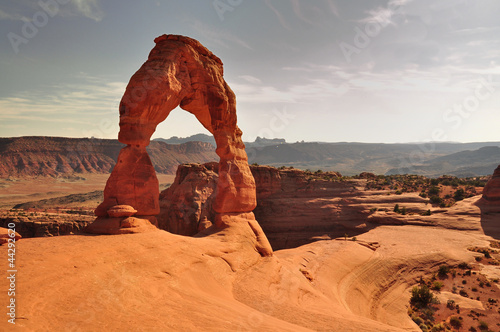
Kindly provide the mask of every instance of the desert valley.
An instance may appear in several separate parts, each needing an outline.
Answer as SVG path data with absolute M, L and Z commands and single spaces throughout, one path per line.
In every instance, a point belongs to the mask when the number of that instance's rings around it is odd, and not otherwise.
M 347 177 L 332 171 L 307 171 L 290 167 L 250 166 L 256 182 L 257 206 L 254 213 L 275 251 L 272 257 L 262 258 L 251 243 L 231 228 L 213 235 L 200 233 L 203 223 L 215 219 L 212 207 L 218 176 L 213 154 L 197 154 L 199 164 L 189 163 L 179 167 L 176 175 L 159 170 L 161 212 L 157 220 L 161 230 L 129 235 L 89 235 L 82 230 L 95 219 L 93 211 L 103 199 L 103 187 L 114 164 L 95 151 L 72 160 L 37 152 L 34 146 L 42 147 L 38 140 L 53 141 L 49 138 L 24 138 L 38 142 L 31 148 L 32 155 L 11 153 L 9 160 L 25 155 L 27 167 L 6 167 L 10 164 L 3 160 L 0 226 L 6 228 L 12 223 L 23 238 L 16 242 L 16 262 L 18 266 L 16 327 L 31 330 L 146 330 L 263 331 L 313 330 L 322 331 L 417 331 L 425 325 L 430 330 L 454 330 L 457 326 L 478 328 L 485 323 L 493 332 L 499 328 L 500 270 L 500 210 L 497 203 L 482 199 L 482 191 L 492 176 L 463 179 L 450 176 L 431 178 L 415 175 L 377 175 L 367 172 Z M 437 301 L 424 310 L 411 301 L 413 288 L 426 285 Z M 184 162 L 188 161 L 190 149 L 180 145 L 166 145 L 168 153 L 157 157 L 161 165 L 168 166 L 168 156 L 181 150 Z M 60 170 L 59 173 L 31 173 L 29 164 L 34 170 Z M 69 162 L 39 160 L 41 156 Z M 7 256 L 7 243 L 0 250 Z M 88 165 L 108 165 L 100 169 Z

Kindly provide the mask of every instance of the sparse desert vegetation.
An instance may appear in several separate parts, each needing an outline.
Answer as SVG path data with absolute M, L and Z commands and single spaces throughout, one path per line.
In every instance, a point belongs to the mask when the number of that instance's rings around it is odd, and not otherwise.
M 431 277 L 419 280 L 419 284 L 412 289 L 411 294 L 409 314 L 423 331 L 451 331 L 455 330 L 474 331 L 481 331 L 488 330 L 490 325 L 500 328 L 500 308 L 498 304 L 500 293 L 499 287 L 495 284 L 498 280 L 489 278 L 479 272 L 480 265 L 472 266 L 466 263 L 461 263 L 455 266 L 440 265 L 438 269 Z M 488 262 L 482 262 L 489 264 L 496 261 L 491 256 Z M 495 256 L 500 257 L 500 253 L 495 251 Z

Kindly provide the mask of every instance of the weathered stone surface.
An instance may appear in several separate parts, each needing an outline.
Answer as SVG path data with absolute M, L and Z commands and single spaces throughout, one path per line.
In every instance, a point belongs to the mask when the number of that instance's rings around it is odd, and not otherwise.
M 486 201 L 499 202 L 500 202 L 500 165 L 494 172 L 493 176 L 489 182 L 488 182 L 483 191 L 483 197 Z
M 128 145 L 120 154 L 119 159 L 106 186 L 104 202 L 96 209 L 96 216 L 105 217 L 108 209 L 116 205 L 130 205 L 138 211 L 138 215 L 153 216 L 159 213 L 158 186 L 155 174 L 145 149 L 158 124 L 166 119 L 172 110 L 178 106 L 194 115 L 207 130 L 214 135 L 217 147 L 216 153 L 219 157 L 219 175 L 213 203 L 213 211 L 217 214 L 215 226 L 224 227 L 216 222 L 224 215 L 248 215 L 256 206 L 256 195 L 255 182 L 249 167 L 241 130 L 237 127 L 236 104 L 235 95 L 223 78 L 223 62 L 197 41 L 188 37 L 173 35 L 163 35 L 155 39 L 156 45 L 150 53 L 148 59 L 131 78 L 120 104 L 120 131 L 118 137 L 119 141 Z M 191 209 L 194 220 L 189 220 L 192 230 L 180 225 L 177 230 L 181 232 L 197 230 L 199 221 L 206 216 L 198 214 L 199 206 L 192 205 Z M 259 239 L 266 238 L 260 227 L 252 227 L 256 222 L 252 215 L 250 228 L 255 232 L 261 232 Z M 190 201 L 198 203 L 212 193 L 205 192 Z M 271 246 L 258 250 L 264 255 L 272 255 Z M 180 208 L 178 217 L 182 219 L 183 213 Z
M 0 227 L 0 245 L 4 244 L 9 242 L 9 239 L 12 239 L 16 241 L 21 239 L 22 238 L 20 234 L 16 232 L 11 232 L 13 231 L 6 228 Z M 14 237 L 11 237 L 11 234 L 14 234 Z
M 106 217 L 109 209 L 116 205 L 129 205 L 136 209 L 138 215 L 145 216 L 156 216 L 159 212 L 159 205 L 158 201 L 159 193 L 159 185 L 154 168 L 147 152 L 144 146 L 127 146 L 121 150 L 116 164 L 106 185 L 104 192 L 104 202 L 99 205 L 95 212 L 96 216 Z
M 196 164 L 187 164 L 179 166 L 174 183 L 166 190 L 161 193 L 160 198 L 160 204 L 161 212 L 158 218 L 160 228 L 176 234 L 185 235 L 195 235 L 199 230 L 201 222 L 205 219 L 209 221 L 215 220 L 215 212 L 212 207 L 217 185 L 218 177 L 218 163 L 209 163 L 204 165 Z
M 118 205 L 111 207 L 107 212 L 109 216 L 109 217 L 113 218 L 128 217 L 132 216 L 137 213 L 137 209 L 136 211 L 132 206 L 126 205 Z

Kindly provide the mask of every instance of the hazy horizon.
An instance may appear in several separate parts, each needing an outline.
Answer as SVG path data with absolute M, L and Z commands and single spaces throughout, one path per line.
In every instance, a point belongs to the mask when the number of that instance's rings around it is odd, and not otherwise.
M 279 137 L 270 138 L 264 137 L 258 137 L 264 139 L 284 139 L 286 143 L 290 144 L 297 143 L 316 143 L 339 144 L 408 144 L 477 144 L 483 143 L 488 144 L 494 144 L 492 143 L 500 144 L 500 140 L 496 141 L 469 141 L 465 142 L 457 141 L 432 141 L 410 142 L 374 142 L 352 141 L 310 141 L 302 140 L 292 141 L 285 139 L 287 138 Z M 0 136 L 0 139 L 5 138 L 39 137 L 69 138 L 72 139 L 112 139 L 117 140 L 118 138 L 89 137 L 67 136 L 43 135 L 20 135 L 18 136 Z M 203 134 L 209 136 L 213 136 L 209 133 L 196 133 L 191 135 L 185 136 L 178 136 L 174 135 L 169 137 L 154 137 L 150 140 L 165 139 L 167 140 L 172 138 L 185 139 L 189 138 L 196 135 Z M 244 142 L 255 142 L 256 138 L 250 141 L 244 139 Z
M 500 41 L 497 36 L 500 31 L 500 3 L 496 1 L 445 0 L 437 1 L 390 0 L 362 1 L 315 0 L 305 4 L 297 0 L 273 1 L 218 0 L 201 3 L 195 0 L 130 2 L 91 0 L 20 0 L 12 3 L 0 3 L 0 27 L 4 37 L 0 39 L 0 137 L 39 136 L 116 138 L 118 130 L 118 103 L 130 78 L 146 59 L 156 37 L 163 34 L 183 34 L 198 40 L 223 60 L 225 71 L 225 79 L 236 94 L 239 124 L 245 141 L 254 141 L 256 137 L 285 138 L 287 142 L 299 141 L 381 143 L 462 142 L 499 142 L 500 106 Z M 176 109 L 158 128 L 153 138 L 184 137 L 207 131 L 189 113 Z

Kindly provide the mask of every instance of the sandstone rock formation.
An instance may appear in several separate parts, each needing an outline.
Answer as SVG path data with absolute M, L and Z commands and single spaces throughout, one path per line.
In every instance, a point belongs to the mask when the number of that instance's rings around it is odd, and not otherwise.
M 298 169 L 279 169 L 272 167 L 251 165 L 250 169 L 255 179 L 257 196 L 257 207 L 253 212 L 264 230 L 274 248 L 292 248 L 315 240 L 313 239 L 324 235 L 333 236 L 342 236 L 347 232 L 354 236 L 362 230 L 347 230 L 349 222 L 365 220 L 369 212 L 362 206 L 351 204 L 347 197 L 361 196 L 360 191 L 354 189 L 352 183 L 339 181 L 341 174 L 334 172 L 325 172 L 320 176 Z M 196 164 L 180 165 L 173 185 L 160 194 L 160 203 L 159 228 L 178 234 L 192 236 L 196 234 L 207 218 L 211 220 L 217 214 L 213 210 L 214 194 L 219 172 L 217 164 L 209 163 L 204 165 Z
M 205 229 L 208 221 L 215 221 L 215 212 L 212 207 L 216 192 L 218 177 L 218 163 L 209 163 L 204 165 L 196 164 L 187 164 L 179 166 L 174 183 L 166 190 L 161 193 L 160 198 L 160 204 L 161 212 L 158 218 L 159 227 L 175 234 L 192 236 L 199 232 L 200 228 Z
M 195 115 L 204 127 L 213 134 L 217 145 L 216 153 L 220 157 L 219 166 L 219 174 L 213 207 L 216 214 L 214 221 L 218 228 L 228 227 L 234 223 L 246 221 L 255 234 L 256 239 L 262 241 L 259 245 L 262 255 L 272 255 L 272 250 L 265 236 L 250 212 L 256 208 L 256 193 L 255 182 L 248 165 L 248 160 L 241 137 L 242 133 L 237 124 L 235 95 L 224 80 L 222 61 L 194 39 L 175 35 L 164 35 L 155 39 L 156 45 L 150 53 L 148 59 L 132 77 L 120 104 L 120 124 L 119 141 L 128 145 L 121 152 L 116 165 L 106 186 L 104 202 L 96 209 L 96 216 L 107 218 L 109 209 L 116 205 L 129 205 L 138 211 L 136 216 L 154 216 L 159 213 L 158 188 L 155 171 L 151 164 L 146 148 L 158 124 L 166 119 L 170 112 L 178 106 Z
M 483 191 L 483 199 L 490 202 L 500 202 L 500 165 L 494 172 L 492 179 L 488 182 Z

